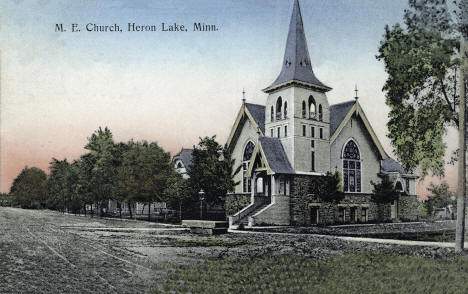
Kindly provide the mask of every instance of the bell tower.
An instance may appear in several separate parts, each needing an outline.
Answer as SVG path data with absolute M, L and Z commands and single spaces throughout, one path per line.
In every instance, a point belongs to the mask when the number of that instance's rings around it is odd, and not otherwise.
M 268 94 L 265 111 L 265 136 L 278 138 L 281 142 L 292 166 L 296 172 L 313 173 L 324 173 L 330 170 L 330 117 L 328 100 L 325 93 L 332 89 L 319 81 L 313 71 L 306 40 L 299 1 L 295 0 L 293 8 L 281 72 L 275 81 L 263 91 Z

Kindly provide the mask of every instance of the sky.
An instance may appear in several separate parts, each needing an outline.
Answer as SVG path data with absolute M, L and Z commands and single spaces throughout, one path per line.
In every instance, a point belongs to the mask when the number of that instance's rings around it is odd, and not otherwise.
M 174 156 L 182 147 L 191 148 L 203 136 L 216 135 L 219 143 L 225 143 L 241 103 L 243 88 L 248 102 L 264 104 L 268 95 L 262 92 L 277 76 L 281 68 L 293 0 L 146 0 L 142 1 L 42 0 L 5 0 L 0 3 L 0 136 L 0 192 L 8 192 L 12 181 L 25 166 L 42 168 L 47 172 L 51 158 L 74 160 L 86 152 L 83 148 L 89 136 L 101 126 L 110 128 L 116 141 L 140 140 L 155 141 Z M 327 94 L 330 104 L 352 99 L 356 83 L 359 90 L 359 101 L 387 152 L 391 155 L 393 150 L 387 135 L 388 109 L 382 89 L 387 76 L 383 64 L 375 58 L 386 25 L 400 24 L 408 0 L 300 0 L 310 56 L 316 77 L 334 89 Z M 119 25 L 123 32 L 87 32 L 86 24 Z M 187 32 L 161 32 L 160 27 L 163 21 L 167 26 L 175 23 L 189 27 Z M 127 32 L 128 22 L 140 25 L 156 25 L 157 31 Z M 216 24 L 218 31 L 202 32 L 192 30 L 194 23 Z M 456 168 L 448 165 L 445 179 L 454 190 L 456 181 Z M 431 180 L 437 183 L 442 179 L 428 177 L 416 187 L 420 196 L 427 194 L 426 187 Z M 456 132 L 449 132 L 446 139 L 451 150 L 457 143 Z M 56 24 L 62 24 L 67 32 L 56 32 Z M 77 24 L 81 32 L 71 32 L 71 24 Z

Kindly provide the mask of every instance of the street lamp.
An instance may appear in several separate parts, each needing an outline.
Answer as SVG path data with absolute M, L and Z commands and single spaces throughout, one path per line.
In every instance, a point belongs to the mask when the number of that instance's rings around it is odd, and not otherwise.
M 205 199 L 205 193 L 202 188 L 198 193 L 199 194 L 200 206 L 200 220 L 202 220 L 202 216 L 203 202 Z

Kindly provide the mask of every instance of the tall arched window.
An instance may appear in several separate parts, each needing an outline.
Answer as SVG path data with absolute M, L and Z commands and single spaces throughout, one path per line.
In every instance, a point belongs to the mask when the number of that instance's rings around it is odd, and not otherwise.
M 287 102 L 286 100 L 284 103 L 284 111 L 283 109 L 284 115 L 284 119 L 288 118 L 287 117 L 287 105 L 288 107 Z
M 251 190 L 251 183 L 250 179 L 246 175 L 248 170 L 249 164 L 255 145 L 250 141 L 249 141 L 244 149 L 243 160 L 242 167 L 243 165 L 243 192 L 247 193 L 252 191 Z
M 311 119 L 316 117 L 316 106 L 314 98 L 311 96 L 309 96 L 309 102 L 308 100 L 309 104 L 308 102 L 309 108 L 309 118 L 311 118 Z
M 274 120 L 274 108 L 275 107 L 271 106 L 271 118 L 270 119 L 272 123 Z
M 306 104 L 304 100 L 302 103 L 302 117 L 305 118 L 306 118 Z
M 318 110 L 319 116 L 319 121 L 322 121 L 323 119 L 323 111 L 321 103 L 319 106 L 319 112 Z
M 280 97 L 278 97 L 276 104 L 276 120 L 280 120 L 281 119 L 282 105 L 282 98 Z
M 344 192 L 361 192 L 361 170 L 360 153 L 358 147 L 354 141 L 350 140 L 346 145 L 343 152 L 343 172 Z

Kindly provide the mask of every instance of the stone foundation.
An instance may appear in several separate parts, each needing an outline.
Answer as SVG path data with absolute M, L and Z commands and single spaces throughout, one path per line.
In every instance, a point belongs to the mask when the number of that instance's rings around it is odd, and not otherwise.
M 419 220 L 421 216 L 421 212 L 419 208 L 420 204 L 417 195 L 401 195 L 398 201 L 398 215 L 400 220 L 403 221 L 415 221 Z
M 391 216 L 391 204 L 378 204 L 372 201 L 372 194 L 356 193 L 346 193 L 344 199 L 340 202 L 336 204 L 332 203 L 322 202 L 317 196 L 312 194 L 314 182 L 314 176 L 295 176 L 292 184 L 291 203 L 290 211 L 291 215 L 291 224 L 301 226 L 314 224 L 317 219 L 311 220 L 313 208 L 318 215 L 318 224 L 323 224 L 327 225 L 345 223 L 387 222 L 392 221 Z M 414 221 L 419 219 L 419 203 L 415 195 L 409 196 L 403 195 L 399 197 L 398 206 L 398 217 L 393 221 Z

